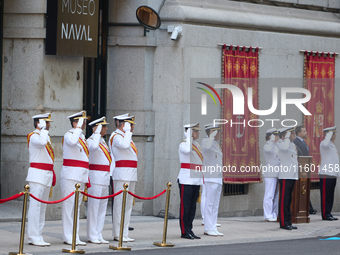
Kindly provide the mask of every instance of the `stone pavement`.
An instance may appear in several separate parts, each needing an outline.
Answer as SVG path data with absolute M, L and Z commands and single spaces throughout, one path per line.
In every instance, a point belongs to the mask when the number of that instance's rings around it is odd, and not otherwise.
M 180 232 L 178 219 L 170 219 L 168 225 L 168 230 L 167 241 L 175 244 L 174 248 L 179 247 L 200 246 L 218 244 L 227 244 L 283 240 L 316 237 L 326 237 L 338 235 L 340 232 L 340 221 L 322 221 L 320 215 L 321 214 L 311 215 L 311 222 L 307 224 L 296 224 L 299 229 L 290 231 L 279 229 L 279 223 L 265 222 L 261 216 L 219 218 L 217 221 L 223 225 L 218 228 L 219 232 L 225 233 L 223 237 L 212 237 L 203 235 L 204 228 L 201 224 L 201 219 L 195 219 L 194 224 L 194 232 L 203 238 L 199 240 L 189 240 L 180 238 Z M 135 239 L 135 242 L 123 243 L 124 246 L 130 246 L 132 250 L 151 249 L 163 249 L 165 248 L 153 246 L 153 241 L 162 241 L 163 227 L 164 219 L 152 216 L 134 215 L 131 218 L 131 225 L 136 229 L 129 232 L 129 237 Z M 31 254 L 64 254 L 61 249 L 71 249 L 71 246 L 62 244 L 62 227 L 61 220 L 46 221 L 43 235 L 45 241 L 51 243 L 51 247 L 36 247 L 31 245 L 27 245 L 27 235 L 25 239 L 24 253 Z M 8 252 L 19 252 L 19 247 L 21 222 L 5 221 L 0 219 L 0 250 L 0 254 L 8 254 Z M 87 253 L 106 252 L 110 251 L 117 252 L 109 249 L 107 244 L 95 244 L 87 243 L 87 246 L 77 246 L 77 249 L 84 249 Z M 112 240 L 111 216 L 107 216 L 106 219 L 103 233 L 104 239 L 110 241 L 110 245 L 118 245 L 118 242 Z M 80 237 L 82 241 L 86 241 L 86 219 L 80 219 Z M 334 217 L 339 217 L 340 213 L 334 213 Z

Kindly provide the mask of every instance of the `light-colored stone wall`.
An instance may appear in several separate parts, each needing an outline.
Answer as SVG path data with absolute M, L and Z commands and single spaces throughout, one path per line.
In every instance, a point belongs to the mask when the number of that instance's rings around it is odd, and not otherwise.
M 285 11 L 281 8 L 237 3 L 223 3 L 219 1 L 210 1 L 211 5 L 201 9 L 200 3 L 187 1 L 167 1 L 161 12 L 163 23 L 161 27 L 169 25 L 182 25 L 184 34 L 175 41 L 170 41 L 170 35 L 165 31 L 156 31 L 157 47 L 155 57 L 154 86 L 154 104 L 156 123 L 164 123 L 162 128 L 156 128 L 155 139 L 155 148 L 160 147 L 164 142 L 168 145 L 164 151 L 155 150 L 155 170 L 164 166 L 172 172 L 159 176 L 155 171 L 155 191 L 160 189 L 163 178 L 169 178 L 174 184 L 179 170 L 178 154 L 178 146 L 183 137 L 182 125 L 190 122 L 190 109 L 189 87 L 191 78 L 221 78 L 221 48 L 217 43 L 223 43 L 237 45 L 246 45 L 263 47 L 259 56 L 260 77 L 267 80 L 260 81 L 260 109 L 268 109 L 271 104 L 271 87 L 267 85 L 273 82 L 272 86 L 282 87 L 294 84 L 303 88 L 303 55 L 298 50 L 312 50 L 337 52 L 339 40 L 331 31 L 339 31 L 339 21 L 331 14 L 319 13 L 303 10 L 289 10 Z M 249 184 L 249 195 L 222 197 L 220 205 L 220 216 L 226 216 L 262 214 L 262 201 L 264 188 L 263 184 Z M 172 204 L 169 211 L 178 216 L 179 206 L 179 197 L 177 185 L 172 190 Z M 288 108 L 288 114 L 284 119 L 292 118 L 302 122 L 302 114 L 292 108 Z M 311 196 L 314 206 L 318 211 L 320 206 L 318 190 L 313 190 Z M 261 162 L 264 163 L 262 152 L 265 130 L 269 128 L 268 124 L 260 130 L 260 142 Z M 154 215 L 163 208 L 164 203 L 154 204 Z M 337 199 L 334 206 L 334 210 L 340 210 L 339 200 Z M 278 111 L 271 116 L 282 119 Z M 332 29 L 320 32 L 323 28 L 323 24 Z M 290 23 L 290 19 L 296 19 L 293 27 Z M 340 70 L 336 65 L 336 75 Z M 172 130 L 168 131 L 168 126 L 172 126 Z M 315 17 L 322 17 L 322 21 Z M 271 82 L 268 78 L 275 78 Z M 340 120 L 336 119 L 336 126 Z M 197 209 L 197 216 L 201 215 Z
M 133 138 L 139 151 L 138 178 L 136 194 L 143 196 L 152 196 L 164 190 L 168 181 L 173 183 L 171 197 L 170 213 L 179 216 L 179 195 L 176 181 L 179 169 L 178 146 L 184 137 L 182 125 L 191 122 L 190 82 L 194 79 L 221 78 L 221 48 L 218 43 L 264 47 L 260 52 L 260 78 L 267 79 L 260 82 L 260 109 L 270 108 L 271 90 L 267 88 L 271 78 L 291 78 L 302 87 L 303 56 L 298 50 L 338 51 L 340 32 L 339 19 L 331 13 L 221 0 L 166 0 L 160 12 L 162 24 L 160 29 L 148 32 L 145 37 L 143 27 L 110 26 L 109 30 L 108 51 L 107 117 L 110 123 L 109 132 L 114 131 L 113 116 L 128 112 L 136 116 L 136 124 Z M 61 138 L 70 127 L 67 116 L 83 108 L 83 58 L 52 56 L 45 55 L 45 36 L 46 0 L 30 0 L 29 4 L 24 0 L 5 0 L 3 64 L 3 87 L 1 133 L 1 196 L 6 197 L 23 190 L 28 167 L 27 133 L 33 130 L 31 116 L 51 110 L 53 121 L 50 132 L 56 155 L 55 169 L 59 180 L 62 161 Z M 263 184 L 249 184 L 249 193 L 245 196 L 221 197 L 220 216 L 262 214 Z M 137 23 L 135 16 L 136 7 L 148 4 L 158 12 L 162 1 L 154 0 L 110 0 L 109 21 L 119 23 Z M 138 199 L 134 210 L 147 214 L 157 214 L 165 207 L 165 196 L 156 200 L 143 202 Z M 340 8 L 339 1 L 333 0 L 324 1 L 282 0 L 284 2 L 314 5 L 321 4 L 325 7 Z M 184 34 L 173 42 L 167 30 L 167 25 L 182 25 Z M 61 205 L 48 206 L 47 219 L 60 218 Z M 319 191 L 312 191 L 311 195 L 314 206 L 319 209 Z M 295 118 L 302 122 L 302 115 L 297 111 L 290 111 L 286 118 Z M 61 196 L 58 183 L 51 198 L 58 200 Z M 260 152 L 264 142 L 265 127 L 260 129 Z M 337 195 L 333 210 L 340 211 L 340 201 Z M 286 80 L 280 80 L 276 86 L 286 86 Z M 339 65 L 336 65 L 336 78 L 340 72 Z M 340 101 L 335 101 L 336 110 L 340 107 Z M 336 79 L 336 95 L 340 92 Z M 214 109 L 214 115 L 220 115 L 219 110 Z M 334 124 L 340 125 L 337 117 Z M 340 141 L 335 144 L 340 148 Z M 198 208 L 197 216 L 201 215 Z
M 29 164 L 29 158 L 26 135 L 34 130 L 32 116 L 40 113 L 51 112 L 53 121 L 51 124 L 50 133 L 56 158 L 54 167 L 57 177 L 57 184 L 54 189 L 52 200 L 60 199 L 61 197 L 59 177 L 62 163 L 62 147 L 61 143 L 63 135 L 71 128 L 67 116 L 82 109 L 83 97 L 83 58 L 52 56 L 45 55 L 45 37 L 46 31 L 45 27 L 46 1 L 42 0 L 33 0 L 29 2 L 20 0 L 11 1 L 5 0 L 4 5 L 4 13 L 3 68 L 1 138 L 1 197 L 8 197 L 23 190 Z M 61 204 L 48 206 L 46 219 L 61 218 Z M 82 209 L 82 216 L 85 210 Z

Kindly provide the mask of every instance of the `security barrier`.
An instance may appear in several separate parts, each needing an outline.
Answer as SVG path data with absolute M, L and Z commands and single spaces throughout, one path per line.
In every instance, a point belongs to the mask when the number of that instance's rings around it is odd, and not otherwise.
M 123 237 L 123 233 L 125 213 L 126 199 L 127 194 L 139 199 L 146 200 L 150 200 L 155 199 L 161 196 L 167 192 L 164 223 L 163 234 L 163 239 L 162 243 L 158 242 L 154 242 L 154 245 L 162 247 L 172 247 L 175 245 L 170 243 L 166 243 L 167 228 L 168 220 L 168 212 L 170 200 L 170 189 L 172 184 L 169 181 L 167 184 L 167 188 L 160 193 L 152 197 L 143 197 L 136 195 L 131 192 L 127 190 L 128 184 L 124 182 L 123 188 L 125 189 L 113 194 L 108 196 L 100 197 L 94 196 L 79 190 L 80 184 L 77 183 L 75 186 L 76 190 L 72 192 L 67 196 L 59 200 L 53 201 L 46 201 L 38 198 L 29 192 L 29 185 L 25 185 L 25 192 L 21 192 L 8 198 L 4 199 L 0 199 L 0 204 L 16 199 L 24 195 L 23 210 L 22 214 L 21 231 L 19 249 L 19 253 L 14 252 L 10 252 L 9 255 L 25 255 L 23 252 L 24 242 L 25 228 L 27 205 L 28 195 L 39 202 L 47 204 L 56 204 L 64 201 L 68 199 L 75 194 L 74 215 L 73 227 L 72 248 L 71 250 L 66 249 L 62 249 L 62 252 L 69 253 L 75 253 L 84 254 L 86 250 L 76 250 L 76 235 L 78 216 L 78 212 L 79 192 L 85 196 L 90 197 L 96 199 L 107 199 L 111 197 L 114 197 L 123 193 L 122 209 L 121 216 L 120 234 L 119 239 L 119 243 L 117 247 L 110 245 L 109 248 L 116 250 L 131 250 L 131 247 L 122 247 Z
M 166 202 L 165 211 L 164 222 L 163 235 L 163 239 L 162 243 L 158 242 L 156 242 L 152 243 L 156 246 L 163 247 L 172 247 L 175 245 L 171 243 L 166 243 L 167 230 L 168 222 L 168 213 L 170 201 L 170 194 L 171 190 L 170 189 L 173 183 L 169 182 L 167 184 L 167 193 Z
M 23 194 L 24 196 L 23 209 L 22 218 L 21 231 L 19 249 L 19 253 L 13 252 L 9 252 L 9 255 L 20 255 L 24 254 L 23 251 L 24 241 L 25 225 L 26 217 L 27 203 L 28 195 L 29 185 L 25 185 L 25 192 L 17 194 Z M 21 196 L 17 196 L 16 198 L 20 197 Z M 14 195 L 13 197 L 15 197 Z M 7 201 L 9 201 L 8 199 Z

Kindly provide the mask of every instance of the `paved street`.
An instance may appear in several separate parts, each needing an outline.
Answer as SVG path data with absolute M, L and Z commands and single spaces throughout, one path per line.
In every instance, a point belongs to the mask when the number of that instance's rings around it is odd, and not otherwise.
M 159 254 L 166 255 L 174 254 L 174 252 L 178 255 L 195 255 L 218 254 L 256 255 L 273 255 L 271 254 L 279 255 L 294 254 L 305 255 L 318 254 L 339 255 L 339 250 L 340 240 L 332 241 L 323 241 L 318 238 L 310 238 L 308 239 L 303 239 L 279 241 L 235 244 L 203 246 L 198 248 L 189 247 L 181 248 L 167 248 L 151 250 L 141 250 L 131 251 L 130 254 L 147 255 L 155 255 Z M 99 253 L 103 255 L 112 254 L 112 252 Z M 88 255 L 97 254 L 95 253 L 88 253 Z M 123 251 L 115 253 L 125 253 Z
M 163 223 L 164 219 L 151 216 L 134 215 L 131 219 L 131 225 L 136 229 L 130 232 L 130 238 L 134 238 L 136 242 L 128 243 L 129 247 L 134 251 L 147 250 L 147 254 L 159 254 L 160 250 L 165 254 L 169 250 L 171 251 L 175 249 L 180 255 L 182 251 L 189 254 L 185 248 L 201 246 L 195 250 L 195 254 L 201 254 L 196 251 L 203 252 L 206 254 L 212 251 L 216 254 L 226 254 L 224 251 L 229 251 L 228 254 L 263 254 L 263 242 L 273 241 L 296 240 L 287 242 L 290 250 L 295 246 L 299 247 L 299 241 L 303 242 L 303 246 L 308 248 L 313 241 L 303 240 L 307 238 L 336 236 L 340 231 L 340 222 L 322 221 L 319 213 L 311 216 L 311 223 L 307 224 L 297 224 L 298 230 L 289 231 L 280 229 L 278 223 L 264 222 L 263 217 L 259 216 L 239 217 L 219 218 L 218 222 L 222 224 L 218 231 L 224 233 L 224 237 L 211 237 L 202 235 L 204 230 L 200 219 L 194 220 L 194 232 L 203 238 L 200 240 L 193 240 L 181 239 L 180 235 L 178 219 L 169 220 L 169 224 L 167 242 L 171 242 L 175 244 L 175 248 L 160 248 L 153 245 L 153 241 L 161 241 L 163 230 Z M 43 234 L 45 241 L 51 243 L 51 247 L 38 247 L 27 245 L 27 236 L 25 242 L 24 253 L 39 254 L 62 254 L 61 249 L 69 249 L 72 247 L 62 244 L 61 220 L 56 221 L 47 221 Z M 8 252 L 19 251 L 20 222 L 0 222 L 0 254 L 8 254 Z M 77 247 L 77 249 L 84 249 L 87 254 L 110 252 L 118 252 L 108 249 L 108 245 L 87 244 L 86 246 Z M 103 233 L 104 238 L 110 241 L 111 246 L 119 243 L 112 240 L 111 231 L 111 216 L 107 216 Z M 81 240 L 86 241 L 86 219 L 80 219 L 80 236 Z M 337 245 L 338 241 L 318 241 L 317 247 L 327 247 L 327 244 L 331 242 Z M 283 242 L 278 242 L 279 246 L 275 246 L 275 254 L 281 254 L 282 249 L 276 248 L 285 246 Z M 270 250 L 274 243 L 268 242 L 266 250 Z M 327 254 L 335 254 L 332 249 Z M 340 213 L 334 213 L 334 216 L 339 216 Z M 220 249 L 221 252 L 215 252 L 215 250 Z M 312 252 L 311 254 L 318 254 L 318 252 Z M 311 251 L 317 251 L 311 248 Z M 288 253 L 295 253 L 292 251 Z

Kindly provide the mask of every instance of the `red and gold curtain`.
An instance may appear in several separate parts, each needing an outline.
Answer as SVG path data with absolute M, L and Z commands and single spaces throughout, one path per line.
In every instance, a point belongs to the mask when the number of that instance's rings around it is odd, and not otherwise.
M 233 46 L 227 47 L 224 45 L 222 52 L 222 80 L 224 84 L 229 84 L 234 85 L 241 89 L 244 95 L 245 100 L 244 104 L 244 115 L 233 115 L 233 100 L 231 92 L 227 89 L 222 90 L 223 101 L 222 110 L 222 119 L 226 119 L 228 123 L 222 126 L 222 132 L 223 136 L 222 143 L 224 174 L 224 183 L 256 183 L 261 182 L 261 176 L 260 171 L 256 171 L 256 166 L 259 166 L 259 159 L 258 128 L 248 126 L 248 121 L 252 119 L 257 119 L 257 115 L 255 115 L 248 110 L 247 101 L 248 87 L 252 87 L 253 92 L 252 96 L 253 106 L 258 110 L 258 47 L 254 50 L 251 48 L 247 51 L 245 47 L 240 48 L 238 45 L 234 51 Z M 253 171 L 246 171 L 245 166 L 253 167 Z M 257 123 L 252 123 L 253 126 L 260 125 Z M 231 125 L 231 121 L 234 123 L 243 123 Z
M 312 161 L 313 166 L 315 166 L 315 171 L 311 177 L 313 181 L 318 180 L 317 167 L 320 163 L 321 160 L 319 147 L 322 140 L 324 139 L 323 130 L 325 128 L 334 126 L 334 88 L 335 66 L 335 58 L 329 54 L 322 53 L 320 57 L 317 52 L 315 55 L 305 52 L 304 63 L 304 82 L 305 88 L 311 92 L 311 100 L 306 103 L 306 109 L 313 115 L 309 115 L 304 116 L 304 124 L 308 133 L 306 142 L 309 147 L 309 152 L 310 156 L 313 156 Z

